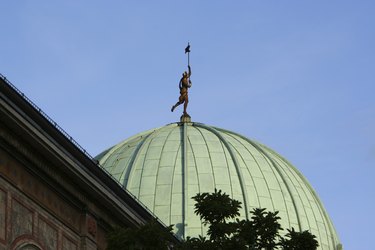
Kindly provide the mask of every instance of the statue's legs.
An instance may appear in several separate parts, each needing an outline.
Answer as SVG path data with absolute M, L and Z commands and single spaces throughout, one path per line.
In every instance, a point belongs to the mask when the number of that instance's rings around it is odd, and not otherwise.
M 184 93 L 184 94 L 180 96 L 179 100 L 176 104 L 172 106 L 171 111 L 172 112 L 174 111 L 176 107 L 184 103 L 184 108 L 183 113 L 184 115 L 188 115 L 186 109 L 187 111 L 188 102 L 189 102 L 187 93 Z
M 182 103 L 178 102 L 176 104 L 172 106 L 171 111 L 172 112 L 173 112 L 175 108 L 181 104 Z
M 176 104 L 172 106 L 171 111 L 172 112 L 173 112 L 175 108 L 185 102 L 186 102 L 187 98 L 187 96 L 184 92 L 184 94 L 181 94 L 179 98 L 179 100 Z M 184 109 L 185 111 L 185 108 Z

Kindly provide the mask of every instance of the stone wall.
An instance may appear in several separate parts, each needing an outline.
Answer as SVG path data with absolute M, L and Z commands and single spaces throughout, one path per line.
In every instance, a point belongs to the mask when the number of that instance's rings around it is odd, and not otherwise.
M 52 184 L 40 179 L 28 171 L 24 166 L 8 153 L 4 150 L 0 148 L 0 250 L 36 249 L 51 250 L 101 249 L 105 248 L 105 238 L 102 234 L 98 237 L 98 231 L 104 233 L 103 230 L 98 230 L 98 226 L 95 218 L 86 211 L 83 210 L 66 200 L 54 189 Z M 97 242 L 97 238 L 101 238 L 101 242 Z

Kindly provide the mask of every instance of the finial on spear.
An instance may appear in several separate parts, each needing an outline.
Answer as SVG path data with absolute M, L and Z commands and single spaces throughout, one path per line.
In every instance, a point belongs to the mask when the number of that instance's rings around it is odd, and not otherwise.
M 188 65 L 190 65 L 189 62 L 189 57 L 190 49 L 190 45 L 188 41 L 188 45 L 185 49 L 185 54 L 188 53 Z

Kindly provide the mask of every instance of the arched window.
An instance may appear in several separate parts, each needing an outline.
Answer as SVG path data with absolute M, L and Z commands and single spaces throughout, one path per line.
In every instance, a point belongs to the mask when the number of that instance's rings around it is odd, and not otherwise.
M 37 246 L 33 244 L 28 244 L 27 242 L 27 244 L 17 247 L 17 249 L 15 250 L 40 250 L 42 249 Z
M 10 248 L 8 249 L 15 250 L 44 250 L 44 248 L 33 236 L 29 235 L 21 235 L 21 236 L 16 238 L 10 246 Z

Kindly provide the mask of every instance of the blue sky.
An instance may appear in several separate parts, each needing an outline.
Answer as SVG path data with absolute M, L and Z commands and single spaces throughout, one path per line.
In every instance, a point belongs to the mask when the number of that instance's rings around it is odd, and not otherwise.
M 76 140 L 93 155 L 136 133 L 177 121 L 182 111 L 181 107 L 171 114 L 170 108 L 178 99 L 178 82 L 187 64 L 184 48 L 189 40 L 191 44 L 192 87 L 190 91 L 189 113 L 194 121 L 232 130 L 269 146 L 292 162 L 308 179 L 321 198 L 334 223 L 345 249 L 371 250 L 373 246 L 375 199 L 375 100 L 374 96 L 375 50 L 375 2 L 367 1 L 168 1 L 1 1 L 0 73 L 4 75 L 50 116 Z

